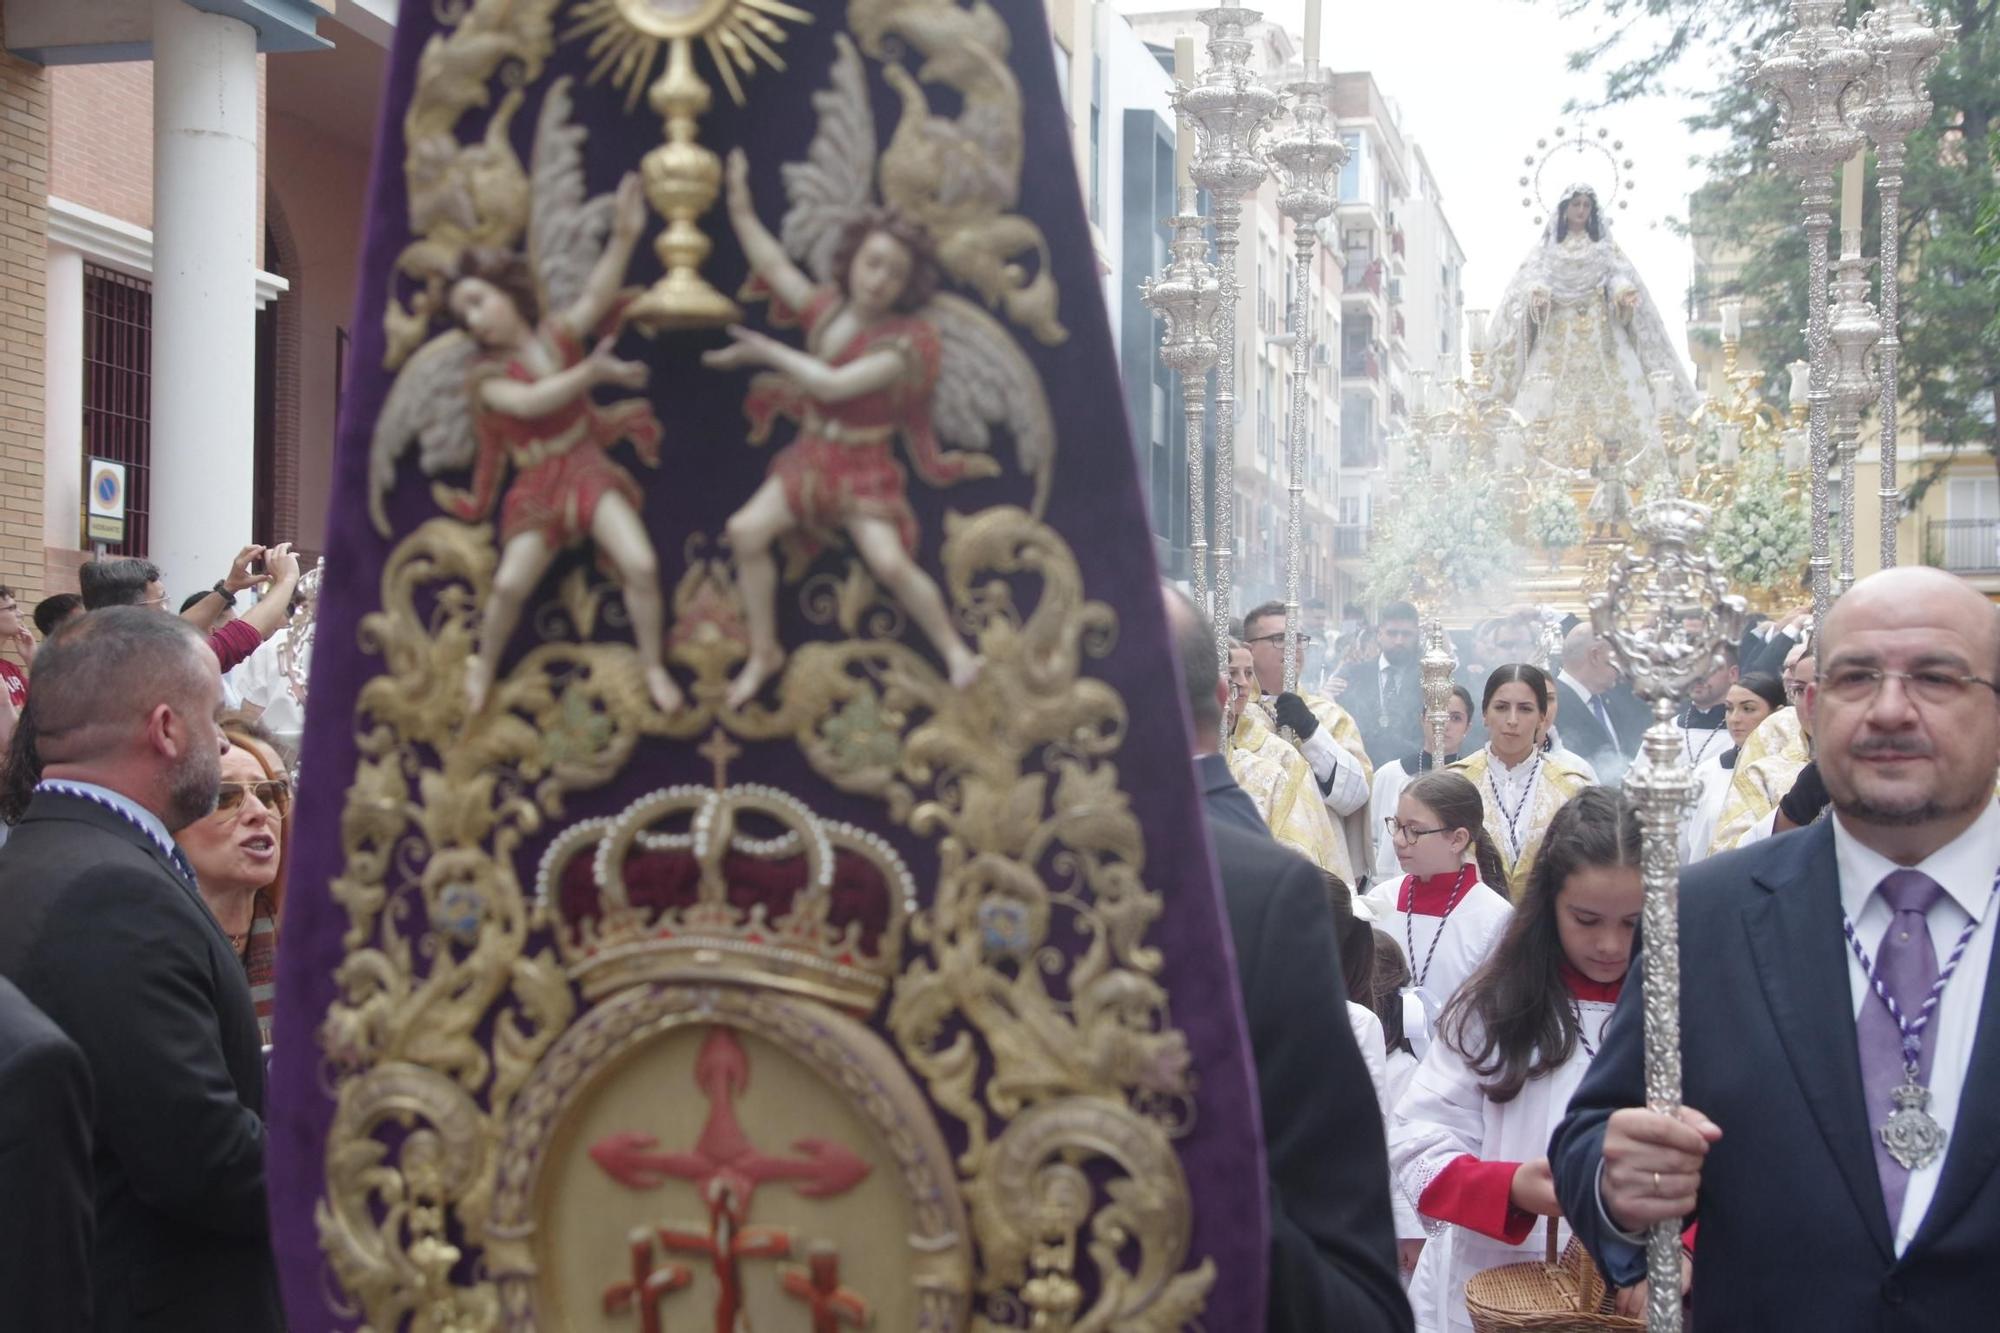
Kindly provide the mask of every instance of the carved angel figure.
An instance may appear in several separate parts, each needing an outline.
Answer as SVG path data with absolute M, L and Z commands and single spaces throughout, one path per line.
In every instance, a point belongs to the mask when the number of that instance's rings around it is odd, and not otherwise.
M 743 326 L 730 329 L 732 344 L 703 356 L 712 369 L 762 368 L 745 401 L 753 443 L 763 442 L 780 416 L 797 422 L 798 435 L 775 456 L 765 482 L 727 523 L 750 640 L 750 655 L 731 686 L 729 706 L 745 706 L 783 662 L 774 612 L 778 572 L 771 548 L 781 537 L 802 540 L 812 549 L 843 536 L 940 654 L 952 683 L 962 688 L 976 678 L 980 660 L 956 629 L 936 582 L 913 559 L 920 534 L 895 446 L 900 439 L 919 478 L 934 486 L 999 474 L 989 428 L 1002 423 L 1010 433 L 1023 470 L 1035 476 L 1040 503 L 1053 450 L 1053 426 L 1039 378 L 1006 329 L 972 302 L 940 291 L 931 237 L 913 219 L 872 205 L 877 143 L 861 56 L 842 36 L 830 88 L 814 97 L 821 121 L 807 161 L 784 169 L 790 208 L 778 240 L 756 216 L 743 154 L 732 153 L 727 172 L 727 211 L 755 276 L 752 292 L 772 297 L 774 322 L 798 324 L 806 336 L 803 350 Z
M 600 385 L 638 391 L 647 381 L 647 367 L 612 355 L 623 308 L 622 281 L 647 217 L 637 174 L 627 174 L 614 194 L 586 200 L 580 150 L 586 131 L 570 124 L 566 79 L 551 86 L 537 127 L 528 256 L 480 247 L 465 252 L 448 287 L 447 309 L 456 328 L 431 339 L 401 370 L 378 423 L 371 454 L 372 512 L 379 531 L 389 531 L 383 503 L 403 451 L 416 439 L 426 475 L 471 468 L 469 488 L 433 485 L 438 506 L 466 522 L 482 521 L 499 508 L 500 559 L 483 612 L 478 647 L 465 672 L 468 702 L 482 708 L 520 614 L 560 550 L 590 542 L 621 585 L 650 697 L 663 712 L 679 709 L 683 697 L 664 666 L 664 606 L 654 549 L 640 517 L 643 496 L 636 481 L 607 451 L 624 440 L 648 466 L 658 466 L 661 428 L 645 398 L 598 403 L 592 394 Z

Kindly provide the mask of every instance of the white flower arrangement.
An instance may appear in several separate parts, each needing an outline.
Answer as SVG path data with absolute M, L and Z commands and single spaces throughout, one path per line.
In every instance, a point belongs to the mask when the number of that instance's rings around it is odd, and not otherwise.
M 1567 549 L 1580 543 L 1584 537 L 1583 522 L 1573 497 L 1565 487 L 1552 484 L 1536 495 L 1525 516 L 1526 537 L 1534 544 L 1552 553 Z
M 1711 547 L 1715 559 L 1739 590 L 1754 592 L 1789 586 L 1810 554 L 1811 534 L 1807 503 L 1789 496 L 1779 458 L 1764 452 L 1752 458 L 1746 451 L 1733 501 L 1719 514 Z
M 1509 535 L 1507 517 L 1489 479 L 1466 476 L 1443 488 L 1431 485 L 1427 467 L 1419 460 L 1410 470 L 1401 504 L 1380 527 L 1371 547 L 1367 585 L 1370 595 L 1381 601 L 1394 600 L 1466 602 L 1503 583 L 1518 568 L 1520 551 Z

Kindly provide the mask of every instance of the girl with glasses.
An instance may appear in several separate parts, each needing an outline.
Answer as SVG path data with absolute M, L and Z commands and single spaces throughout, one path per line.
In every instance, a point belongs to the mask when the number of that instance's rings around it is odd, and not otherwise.
M 278 924 L 287 844 L 284 825 L 291 806 L 291 787 L 274 748 L 242 721 L 226 720 L 221 726 L 232 747 L 220 758 L 221 778 L 215 811 L 181 829 L 174 838 L 194 870 L 200 893 L 245 969 L 265 1046 L 271 1043 Z
M 1406 787 L 1384 831 L 1394 844 L 1404 876 L 1370 894 L 1378 924 L 1403 945 L 1411 980 L 1403 992 L 1403 1030 L 1418 1056 L 1428 1047 L 1435 1018 L 1450 997 L 1491 951 L 1511 912 L 1503 891 L 1491 885 L 1501 872 L 1496 850 L 1484 827 L 1484 804 L 1478 791 L 1462 776 L 1448 770 L 1421 775 Z
M 1553 692 L 1548 676 L 1536 666 L 1518 663 L 1499 667 L 1486 680 L 1481 707 L 1488 735 L 1486 746 L 1450 768 L 1474 784 L 1486 803 L 1485 827 L 1499 855 L 1502 872 L 1491 882 L 1511 899 L 1523 892 L 1546 831 L 1558 808 L 1594 780 L 1568 751 L 1545 748 Z
M 1560 1216 L 1545 1147 L 1601 1042 L 1628 970 L 1641 909 L 1640 830 L 1636 814 L 1617 791 L 1591 786 L 1562 806 L 1551 821 L 1542 855 L 1496 949 L 1446 1006 L 1434 1041 L 1393 1112 L 1390 1139 L 1391 1166 L 1430 1232 L 1409 1290 L 1420 1333 L 1467 1333 L 1472 1327 L 1463 1295 L 1466 1279 L 1478 1271 L 1540 1255 L 1542 1219 Z

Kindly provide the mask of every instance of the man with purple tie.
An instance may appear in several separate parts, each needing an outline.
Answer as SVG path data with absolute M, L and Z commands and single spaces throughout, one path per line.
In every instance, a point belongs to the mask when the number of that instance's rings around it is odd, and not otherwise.
M 1830 817 L 1683 871 L 1681 901 L 1684 1114 L 1678 1122 L 1644 1109 L 1640 988 L 1630 986 L 1604 1046 L 1553 1139 L 1550 1154 L 1564 1211 L 1614 1282 L 1628 1283 L 1644 1272 L 1640 1232 L 1658 1220 L 1700 1219 L 1691 1308 L 1695 1331 L 1800 1327 L 1942 1332 L 1991 1325 L 2000 1282 L 2000 969 L 1991 966 L 2000 888 L 2000 690 L 2000 611 L 1959 579 L 1931 568 L 1890 569 L 1860 582 L 1835 605 L 1820 638 L 1817 681 L 1802 698 L 1830 799 Z

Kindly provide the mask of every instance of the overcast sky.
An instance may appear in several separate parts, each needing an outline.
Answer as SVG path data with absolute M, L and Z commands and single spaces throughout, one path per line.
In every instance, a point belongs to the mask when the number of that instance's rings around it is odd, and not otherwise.
M 1599 72 L 1570 73 L 1565 57 L 1592 35 L 1590 19 L 1561 20 L 1556 0 L 1326 0 L 1321 63 L 1338 70 L 1369 70 L 1399 107 L 1405 132 L 1419 140 L 1445 194 L 1446 213 L 1467 255 L 1465 284 L 1468 306 L 1491 308 L 1536 236 L 1535 212 L 1521 207 L 1523 159 L 1560 124 L 1575 136 L 1578 122 L 1562 110 L 1571 99 L 1594 100 L 1603 85 Z M 1691 105 L 1682 99 L 1657 98 L 1585 119 L 1591 138 L 1599 126 L 1624 143 L 1637 183 L 1627 210 L 1612 210 L 1619 241 L 1647 282 L 1679 347 L 1684 345 L 1684 299 L 1690 265 L 1688 243 L 1667 226 L 1668 218 L 1686 219 L 1686 197 L 1704 178 L 1687 160 L 1704 149 L 1680 123 Z M 1546 172 L 1547 192 L 1556 194 L 1574 177 L 1601 181 L 1602 159 L 1565 153 Z M 1302 34 L 1304 0 L 1264 0 L 1263 13 Z M 1717 68 L 1715 78 L 1734 77 L 1733 72 Z

